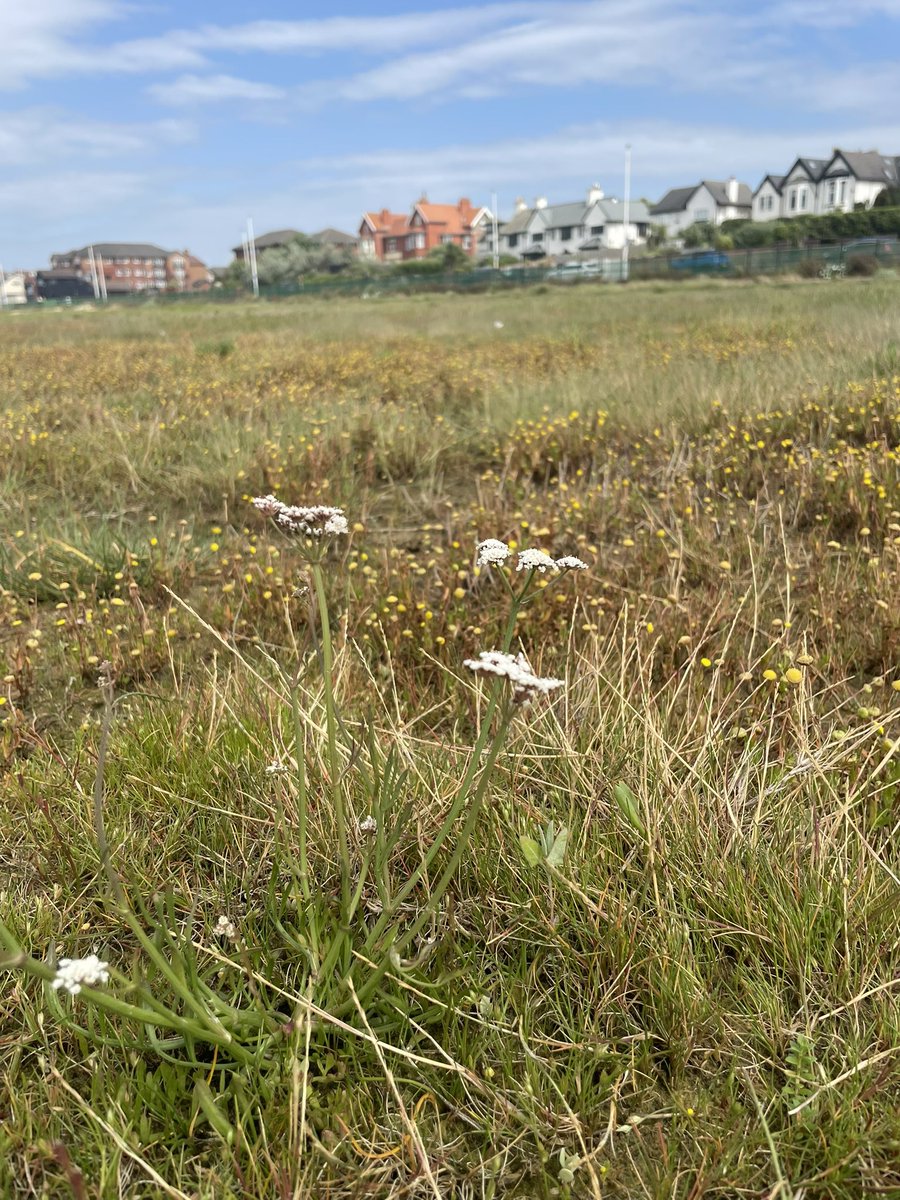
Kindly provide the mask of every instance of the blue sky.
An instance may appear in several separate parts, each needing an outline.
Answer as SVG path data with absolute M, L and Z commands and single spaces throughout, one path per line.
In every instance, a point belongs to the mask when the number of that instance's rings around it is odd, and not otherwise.
M 797 154 L 824 156 L 835 146 L 900 154 L 900 0 L 404 0 L 258 1 L 252 6 L 232 0 L 1 0 L 0 10 L 0 261 L 5 268 L 46 266 L 49 253 L 100 240 L 146 240 L 192 250 L 213 266 L 227 263 L 248 214 L 259 232 L 288 226 L 311 232 L 327 224 L 355 231 L 363 208 L 406 209 L 424 190 L 431 199 L 487 202 L 496 190 L 501 214 L 509 213 L 516 195 L 574 199 L 596 180 L 610 195 L 621 194 L 623 145 L 633 144 L 634 192 L 656 200 L 668 187 L 735 174 L 754 188 L 764 173 L 785 171 Z

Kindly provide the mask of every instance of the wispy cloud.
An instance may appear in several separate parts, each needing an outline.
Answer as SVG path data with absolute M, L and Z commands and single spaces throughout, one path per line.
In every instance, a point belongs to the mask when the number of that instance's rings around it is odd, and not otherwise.
M 157 146 L 185 143 L 197 135 L 192 123 L 174 119 L 143 123 L 119 123 L 74 117 L 49 108 L 31 108 L 14 112 L 0 113 L 0 167 L 36 167 L 48 162 L 58 163 L 70 159 L 99 159 L 137 154 L 143 155 Z
M 536 189 L 562 200 L 575 198 L 561 194 L 561 187 L 577 190 L 598 178 L 609 195 L 621 191 L 624 142 L 633 142 L 633 167 L 640 186 L 654 194 L 664 188 L 691 183 L 702 177 L 725 178 L 735 172 L 753 187 L 766 172 L 786 170 L 798 153 L 827 156 L 836 143 L 847 147 L 890 145 L 897 132 L 891 124 L 832 130 L 826 136 L 809 134 L 800 128 L 786 128 L 776 134 L 720 125 L 689 125 L 665 121 L 645 121 L 636 123 L 600 122 L 569 126 L 542 136 L 524 136 L 474 145 L 462 144 L 379 151 L 332 158 L 316 157 L 300 164 L 310 187 L 333 193 L 338 189 L 363 187 L 392 204 L 396 198 L 424 189 L 443 194 L 488 192 L 529 178 Z
M 268 84 L 252 81 L 224 74 L 202 76 L 194 74 L 186 74 L 172 81 L 153 85 L 148 89 L 148 93 L 159 102 L 171 106 L 183 106 L 239 100 L 248 101 L 273 101 L 285 98 L 285 89 Z

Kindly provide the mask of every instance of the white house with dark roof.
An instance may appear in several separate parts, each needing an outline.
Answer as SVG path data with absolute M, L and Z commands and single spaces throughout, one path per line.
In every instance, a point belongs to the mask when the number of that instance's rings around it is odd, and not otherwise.
M 900 156 L 883 156 L 878 151 L 850 152 L 836 149 L 830 159 L 798 157 L 784 177 L 766 175 L 754 194 L 752 212 L 754 220 L 788 219 L 799 216 L 851 211 L 858 206 L 870 207 L 885 188 L 900 186 Z
M 752 198 L 749 186 L 732 177 L 726 181 L 714 181 L 706 180 L 694 185 L 672 189 L 655 205 L 650 208 L 650 220 L 665 227 L 668 237 L 677 238 L 692 224 L 703 222 L 718 226 L 727 220 L 750 217 Z
M 623 202 L 614 198 L 607 198 L 598 185 L 591 185 L 584 200 L 551 205 L 545 197 L 538 197 L 530 208 L 523 199 L 517 200 L 515 214 L 499 228 L 500 253 L 526 259 L 556 258 L 587 252 L 601 254 L 605 251 L 622 250 L 626 240 Z M 644 244 L 649 232 L 649 214 L 643 202 L 634 200 L 629 207 L 627 237 L 629 245 Z
M 785 176 L 779 175 L 766 175 L 752 196 L 751 216 L 754 221 L 761 222 L 778 219 L 781 213 L 782 195 Z

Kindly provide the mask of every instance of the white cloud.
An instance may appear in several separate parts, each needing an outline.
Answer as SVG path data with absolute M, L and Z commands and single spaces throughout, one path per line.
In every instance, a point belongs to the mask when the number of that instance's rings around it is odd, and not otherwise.
M 186 74 L 170 82 L 155 84 L 147 90 L 160 103 L 173 106 L 183 106 L 206 103 L 215 103 L 233 100 L 256 101 L 276 101 L 287 95 L 284 89 L 267 84 L 243 79 L 224 74 L 203 76 Z
M 170 70 L 202 65 L 203 57 L 197 50 L 175 39 L 145 39 L 120 43 L 113 54 L 108 47 L 95 47 L 83 40 L 97 28 L 126 18 L 129 7 L 120 0 L 5 0 L 0 6 L 0 45 L 3 51 L 0 88 L 17 88 L 34 78 L 57 78 L 63 74 L 163 69 Z
M 827 157 L 835 144 L 850 148 L 892 145 L 897 133 L 893 126 L 873 126 L 815 133 L 795 128 L 766 133 L 725 126 L 649 121 L 625 124 L 620 121 L 571 126 L 543 136 L 524 136 L 475 145 L 457 145 L 374 152 L 334 158 L 316 158 L 300 164 L 311 187 L 324 191 L 366 190 L 368 207 L 400 203 L 405 208 L 410 196 L 425 188 L 430 194 L 453 198 L 462 193 L 483 201 L 493 188 L 505 193 L 505 206 L 509 208 L 513 193 L 528 186 L 536 194 L 548 194 L 558 201 L 575 198 L 591 181 L 598 178 L 608 195 L 622 194 L 623 148 L 627 140 L 633 144 L 633 166 L 636 189 L 656 198 L 667 188 L 736 174 L 753 188 L 766 172 L 784 172 L 798 154 Z
M 0 167 L 38 166 L 46 162 L 57 162 L 69 158 L 86 159 L 119 158 L 133 154 L 144 154 L 160 145 L 177 144 L 192 140 L 196 132 L 190 123 L 173 119 L 155 122 L 130 124 L 89 120 L 65 114 L 53 109 L 32 108 L 14 112 L 0 113 Z

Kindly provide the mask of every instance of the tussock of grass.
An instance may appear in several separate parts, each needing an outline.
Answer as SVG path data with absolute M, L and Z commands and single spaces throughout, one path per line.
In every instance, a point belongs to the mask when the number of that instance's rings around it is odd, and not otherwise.
M 899 1190 L 897 1124 L 900 667 L 896 607 L 900 542 L 900 377 L 889 367 L 896 340 L 896 280 L 827 286 L 582 289 L 576 295 L 456 297 L 148 313 L 26 314 L 0 351 L 5 400 L 1 429 L 0 644 L 5 660 L 0 711 L 0 917 L 35 960 L 97 952 L 119 974 L 103 993 L 133 1005 L 161 1002 L 184 1024 L 210 1004 L 237 1039 L 160 1027 L 54 991 L 10 958 L 2 995 L 0 1191 L 51 1194 L 233 1196 L 731 1196 L 856 1197 Z M 370 935 L 390 899 L 419 868 L 452 806 L 490 702 L 462 661 L 501 643 L 509 605 L 498 572 L 475 567 L 475 544 L 486 536 L 584 557 L 591 571 L 550 577 L 514 627 L 535 671 L 567 678 L 567 689 L 514 718 L 450 888 L 432 916 L 428 908 L 471 805 L 399 912 L 397 929 L 423 928 L 398 956 Z M 251 510 L 246 498 L 273 490 L 286 500 L 343 504 L 354 529 L 327 553 L 323 601 L 334 636 L 335 740 L 329 740 L 321 622 L 304 558 Z M 351 885 L 371 860 L 346 944 L 347 970 L 309 972 L 311 935 L 338 927 L 343 881 L 334 796 L 346 809 Z M 103 814 L 111 861 L 132 917 L 111 889 L 98 843 L 91 789 L 108 723 Z M 95 684 L 104 659 L 117 677 L 111 711 Z M 305 819 L 312 895 L 305 899 L 298 854 Z M 237 941 L 215 935 L 221 914 L 236 924 Z M 379 813 L 374 843 L 358 822 Z

